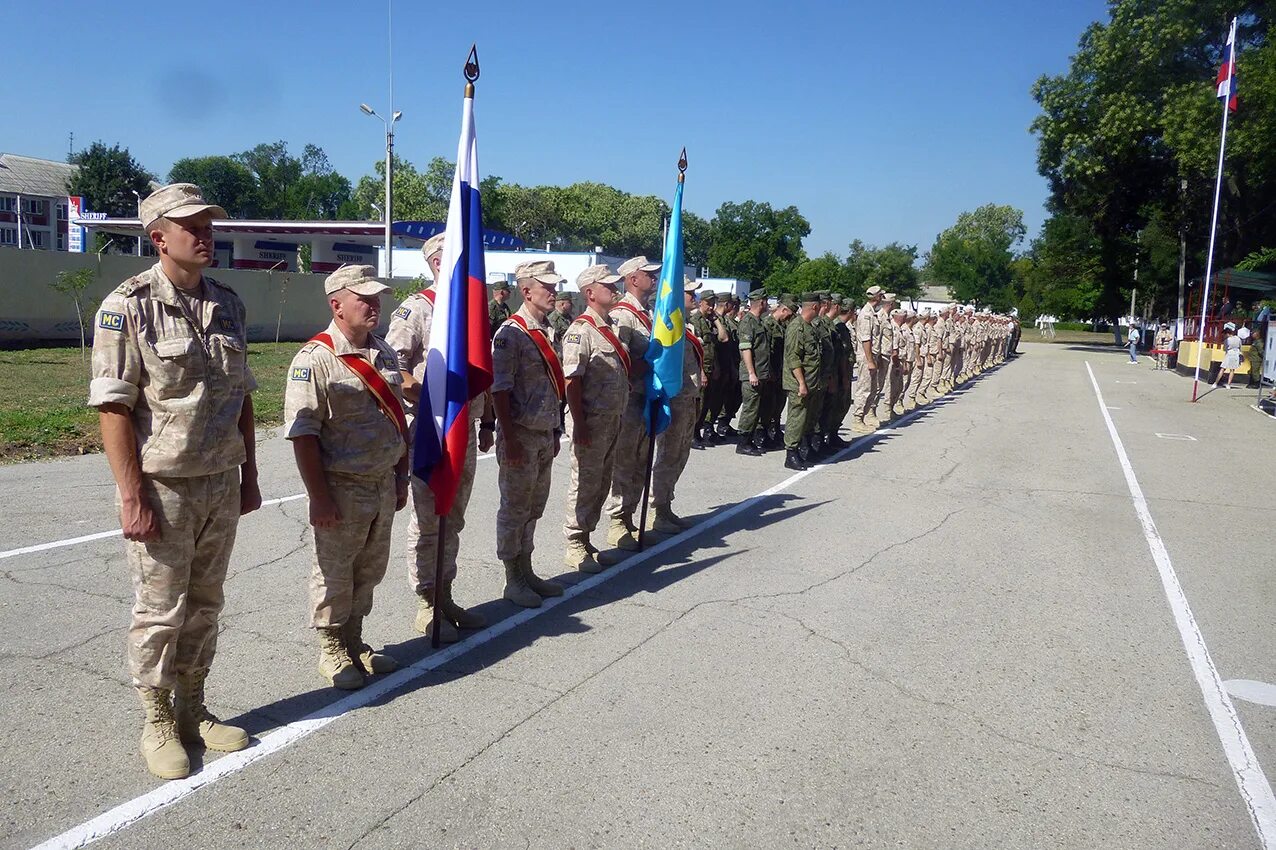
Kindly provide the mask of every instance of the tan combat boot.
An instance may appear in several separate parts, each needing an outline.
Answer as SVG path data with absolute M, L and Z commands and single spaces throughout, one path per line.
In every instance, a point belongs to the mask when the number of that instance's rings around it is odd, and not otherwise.
M 169 690 L 160 688 L 138 687 L 137 690 L 145 711 L 145 719 L 140 744 L 140 751 L 150 772 L 161 779 L 179 779 L 188 776 L 190 771 L 189 758 L 179 738 L 171 700 L 172 696 Z
M 638 551 L 638 546 L 635 535 L 636 529 L 631 520 L 625 517 L 613 517 L 610 523 L 607 538 L 608 545 L 627 551 Z
M 533 572 L 530 553 L 524 553 L 519 556 L 518 561 L 523 577 L 528 587 L 535 593 L 543 598 L 562 596 L 565 589 L 558 583 L 542 579 Z
M 503 597 L 517 605 L 526 608 L 537 608 L 542 606 L 542 597 L 530 588 L 523 574 L 520 562 L 518 558 L 503 561 L 506 577 L 506 582 Z
M 467 610 L 456 603 L 452 595 L 453 580 L 446 580 L 443 584 L 440 596 L 440 605 L 443 613 L 455 626 L 461 629 L 481 629 L 487 625 L 486 619 L 480 614 Z
M 431 597 L 432 589 L 426 588 L 418 592 L 418 609 L 414 624 L 414 628 L 417 632 L 432 637 L 433 631 L 434 608 Z M 443 606 L 443 601 L 440 597 L 440 643 L 456 643 L 459 639 L 459 634 L 455 626 L 446 614 L 446 610 Z
M 207 669 L 177 674 L 177 688 L 175 694 L 175 714 L 180 738 L 184 744 L 202 744 L 207 749 L 220 752 L 234 752 L 247 748 L 250 738 L 244 729 L 222 723 L 206 708 L 204 694 Z
M 391 673 L 398 669 L 398 661 L 385 652 L 376 652 L 362 640 L 362 631 L 363 617 L 351 616 L 343 628 L 343 634 L 350 657 L 364 674 L 384 674 Z
M 683 526 L 677 522 L 669 504 L 655 504 L 650 529 L 663 534 L 674 535 L 681 533 Z
M 586 539 L 583 535 L 575 535 L 567 538 L 564 559 L 565 565 L 588 574 L 596 574 L 602 571 L 602 567 L 587 548 Z
M 864 419 L 857 417 L 853 417 L 851 424 L 851 432 L 855 434 L 872 434 L 876 429 Z
M 365 677 L 351 659 L 343 636 L 343 626 L 319 627 L 317 631 L 321 652 L 319 671 L 334 687 L 344 690 L 357 690 L 365 685 Z

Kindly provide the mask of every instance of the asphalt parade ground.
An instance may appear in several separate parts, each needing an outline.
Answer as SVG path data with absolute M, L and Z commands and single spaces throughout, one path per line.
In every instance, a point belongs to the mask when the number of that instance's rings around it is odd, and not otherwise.
M 494 554 L 495 460 L 481 460 L 463 539 L 456 595 L 495 624 L 436 654 L 411 627 L 416 605 L 405 576 L 407 514 L 398 515 L 395 554 L 364 634 L 406 665 L 349 696 L 327 687 L 317 672 L 318 649 L 306 622 L 311 539 L 290 448 L 278 434 L 261 434 L 261 487 L 268 506 L 241 521 L 208 698 L 211 709 L 254 734 L 249 750 L 197 759 L 191 778 L 166 783 L 149 776 L 137 751 L 142 714 L 124 668 L 124 637 L 132 596 L 103 455 L 0 468 L 5 521 L 0 528 L 0 846 L 190 847 L 605 847 L 1276 848 L 1276 500 L 1271 481 L 1276 423 L 1249 409 L 1254 392 L 1215 390 L 1191 406 L 1189 380 L 1126 363 L 1123 350 L 1023 343 L 1021 357 L 804 474 L 784 471 L 782 453 L 742 458 L 728 445 L 693 453 L 674 507 L 700 524 L 675 538 L 650 535 L 648 551 L 594 577 L 572 576 L 566 597 L 530 612 L 500 600 L 503 574 Z M 538 573 L 560 573 L 568 454 L 561 453 L 536 545 Z

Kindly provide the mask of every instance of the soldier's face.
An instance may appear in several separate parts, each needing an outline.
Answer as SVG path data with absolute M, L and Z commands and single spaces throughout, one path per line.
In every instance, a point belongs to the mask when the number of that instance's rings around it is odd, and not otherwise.
M 332 295 L 330 301 L 334 317 L 340 320 L 350 327 L 370 332 L 375 330 L 379 323 L 380 313 L 380 295 L 363 296 L 348 290 L 341 290 Z
M 591 305 L 601 314 L 606 315 L 619 298 L 614 290 L 607 286 L 601 285 L 594 285 L 589 288 L 589 296 Z
M 212 265 L 214 258 L 213 226 L 211 213 L 205 212 L 192 217 L 178 220 L 163 219 L 150 231 L 151 238 L 160 254 L 167 256 L 179 265 L 185 267 L 207 268 Z
M 815 304 L 809 303 L 802 304 L 801 313 L 803 319 L 809 322 L 814 318 L 817 312 L 817 308 Z
M 558 300 L 555 306 L 558 312 L 563 315 L 570 315 L 571 302 L 567 300 Z
M 530 285 L 523 288 L 524 300 L 538 311 L 543 313 L 547 312 L 552 308 L 556 295 L 555 290 L 552 285 L 548 285 L 533 281 Z
M 641 296 L 648 296 L 654 289 L 657 281 L 651 272 L 639 271 L 631 272 L 626 278 L 626 287 L 633 290 Z
M 497 303 L 504 303 L 508 298 L 510 292 L 506 289 L 500 289 L 494 291 L 493 295 L 494 299 Z

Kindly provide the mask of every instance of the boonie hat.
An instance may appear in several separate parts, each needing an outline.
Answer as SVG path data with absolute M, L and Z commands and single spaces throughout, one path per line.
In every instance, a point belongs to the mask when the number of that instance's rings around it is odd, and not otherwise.
M 622 280 L 621 276 L 613 272 L 607 264 L 597 264 L 588 267 L 579 274 L 576 281 L 579 289 L 583 291 L 586 287 L 597 284 L 608 286 L 614 289 L 616 284 Z
M 446 233 L 441 232 L 429 238 L 422 246 L 422 254 L 427 260 L 434 254 L 443 250 Z
M 157 189 L 139 203 L 139 216 L 143 229 L 147 229 L 161 217 L 176 219 L 188 218 L 204 212 L 212 212 L 214 220 L 230 218 L 221 206 L 208 203 L 197 185 L 189 183 L 174 183 Z
M 566 281 L 555 270 L 554 262 L 549 260 L 536 260 L 522 263 L 516 266 L 514 273 L 516 280 L 521 281 L 527 279 L 534 280 L 540 283 L 556 286 Z M 498 284 L 496 289 L 503 285 L 508 289 L 508 284 Z
M 331 295 L 341 290 L 345 289 L 363 296 L 379 295 L 390 291 L 390 287 L 377 279 L 375 267 L 369 265 L 347 265 L 328 275 L 325 279 L 324 290 L 326 295 Z
M 883 291 L 881 287 L 876 285 L 868 287 L 866 291 L 866 295 L 870 298 L 881 295 Z
M 636 271 L 641 271 L 651 273 L 661 270 L 661 264 L 649 262 L 646 257 L 641 255 L 629 259 L 620 265 L 617 271 L 622 278 Z

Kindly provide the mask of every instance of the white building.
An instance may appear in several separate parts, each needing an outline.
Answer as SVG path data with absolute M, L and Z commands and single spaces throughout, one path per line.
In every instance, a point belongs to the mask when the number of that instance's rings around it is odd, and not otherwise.
M 69 251 L 68 232 L 68 186 L 78 166 L 65 163 L 10 154 L 0 153 L 0 246 L 45 250 Z
M 484 258 L 488 284 L 503 281 L 514 283 L 514 269 L 522 263 L 545 258 L 554 262 L 556 271 L 567 280 L 562 291 L 577 292 L 576 277 L 589 266 L 604 263 L 615 269 L 629 258 L 609 255 L 601 252 L 551 252 L 531 250 L 489 250 L 485 251 Z M 396 278 L 433 277 L 418 246 L 417 248 L 394 248 L 393 267 Z M 378 248 L 378 268 L 384 269 L 384 251 Z M 684 266 L 684 275 L 695 270 L 690 266 Z

